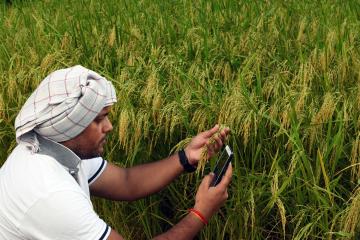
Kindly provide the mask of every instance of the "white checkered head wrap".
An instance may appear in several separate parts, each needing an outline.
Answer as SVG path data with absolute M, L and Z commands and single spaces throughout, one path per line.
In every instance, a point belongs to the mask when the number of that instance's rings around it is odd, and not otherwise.
M 80 134 L 95 118 L 104 107 L 111 105 L 116 101 L 116 96 L 114 87 L 109 81 L 95 72 L 78 65 L 76 66 L 56 71 L 47 76 L 40 84 L 25 103 L 15 120 L 16 137 L 17 141 L 25 143 L 32 148 L 33 152 L 37 152 L 39 147 L 36 135 L 37 134 L 50 139 L 56 142 L 62 142 L 73 138 Z

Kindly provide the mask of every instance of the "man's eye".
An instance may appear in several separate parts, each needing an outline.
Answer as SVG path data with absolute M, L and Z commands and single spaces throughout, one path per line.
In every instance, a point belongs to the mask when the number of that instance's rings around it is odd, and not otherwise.
M 103 117 L 99 117 L 95 119 L 95 122 L 99 123 L 100 122 L 105 118 Z

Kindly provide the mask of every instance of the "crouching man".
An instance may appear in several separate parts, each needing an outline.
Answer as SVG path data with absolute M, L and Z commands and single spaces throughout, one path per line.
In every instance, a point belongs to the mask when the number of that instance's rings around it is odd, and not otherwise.
M 207 143 L 210 157 L 219 151 L 230 129 L 225 129 L 215 138 L 215 144 L 209 144 L 209 139 L 219 130 L 217 126 L 194 137 L 185 149 L 163 160 L 128 168 L 121 168 L 104 160 L 101 156 L 107 135 L 113 128 L 108 116 L 111 106 L 117 101 L 113 85 L 98 74 L 81 66 L 76 66 L 55 71 L 43 80 L 26 102 L 17 116 L 15 123 L 17 145 L 0 170 L 0 239 L 53 239 L 103 239 L 116 240 L 123 239 L 116 231 L 109 226 L 95 213 L 89 195 L 120 201 L 132 201 L 160 191 L 184 171 L 192 171 L 200 158 L 202 147 Z M 231 180 L 232 170 L 231 164 L 222 180 L 216 187 L 210 187 L 212 175 L 205 176 L 197 191 L 195 204 L 188 215 L 166 232 L 154 238 L 157 239 L 192 239 L 218 210 L 228 197 L 227 188 Z

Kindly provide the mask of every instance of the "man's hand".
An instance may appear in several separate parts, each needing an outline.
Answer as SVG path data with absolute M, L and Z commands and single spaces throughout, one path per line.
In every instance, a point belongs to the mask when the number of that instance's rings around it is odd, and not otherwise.
M 204 177 L 198 189 L 196 196 L 194 209 L 198 210 L 204 215 L 207 220 L 209 220 L 213 214 L 217 212 L 227 199 L 228 195 L 227 188 L 231 181 L 232 175 L 232 167 L 231 163 L 230 163 L 226 172 L 220 183 L 214 187 L 210 186 L 214 176 L 212 173 Z
M 221 181 L 218 185 L 214 187 L 210 187 L 210 185 L 214 176 L 212 175 L 208 175 L 204 178 L 199 187 L 196 196 L 196 200 L 195 204 L 194 209 L 200 212 L 203 217 L 208 221 L 219 209 L 224 203 L 228 197 L 227 188 L 231 181 L 232 173 L 232 168 L 231 163 Z M 166 232 L 154 238 L 154 239 L 159 240 L 164 240 L 173 239 L 184 240 L 193 239 L 196 235 L 204 226 L 204 222 L 197 216 L 193 213 L 188 213 L 181 221 Z
M 208 150 L 208 154 L 207 159 L 209 159 L 220 150 L 224 143 L 228 134 L 230 133 L 230 129 L 228 128 L 223 129 L 219 134 L 215 134 L 217 133 L 219 129 L 219 125 L 216 125 L 211 129 L 200 133 L 192 139 L 188 146 L 184 149 L 187 157 L 191 165 L 196 165 L 200 159 L 202 151 L 202 149 L 206 144 L 206 146 Z M 213 136 L 214 142 L 214 143 L 209 142 L 212 138 Z

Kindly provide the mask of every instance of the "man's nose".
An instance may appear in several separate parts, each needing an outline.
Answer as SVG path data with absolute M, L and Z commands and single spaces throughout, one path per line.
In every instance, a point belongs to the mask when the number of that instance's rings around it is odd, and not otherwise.
M 103 129 L 105 133 L 110 132 L 113 128 L 111 121 L 110 122 L 109 118 L 106 117 L 104 127 L 104 129 Z

